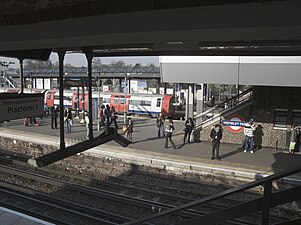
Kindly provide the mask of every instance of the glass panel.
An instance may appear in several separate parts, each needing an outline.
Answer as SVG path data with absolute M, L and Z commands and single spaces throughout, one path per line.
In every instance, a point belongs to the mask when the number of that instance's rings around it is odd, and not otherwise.
M 120 104 L 124 104 L 125 103 L 124 99 L 125 101 L 125 96 L 121 96 L 120 99 Z
M 301 126 L 301 112 L 293 112 L 293 119 L 292 120 L 294 125 L 295 123 L 297 126 Z
M 119 96 L 115 96 L 114 99 L 113 103 L 114 101 L 114 104 L 118 104 Z
M 157 107 L 161 107 L 161 98 L 157 98 L 157 104 L 156 105 Z
M 287 122 L 287 116 L 288 112 L 286 111 L 279 111 L 275 110 L 275 117 L 274 126 L 277 127 L 286 128 Z

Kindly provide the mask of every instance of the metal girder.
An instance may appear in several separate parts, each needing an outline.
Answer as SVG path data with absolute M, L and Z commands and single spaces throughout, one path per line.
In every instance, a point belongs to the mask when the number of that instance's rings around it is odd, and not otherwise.
M 122 136 L 123 135 L 118 134 L 116 129 L 114 128 L 109 128 L 106 130 L 101 134 L 97 137 L 92 140 L 90 140 L 84 141 L 74 145 L 64 148 L 65 149 L 60 149 L 54 152 L 41 156 L 37 158 L 36 159 L 32 158 L 28 160 L 28 164 L 29 164 L 35 167 L 42 167 L 58 161 L 67 158 L 76 154 L 97 146 L 104 144 L 113 140 L 124 147 L 128 146 L 131 142 L 127 139 Z

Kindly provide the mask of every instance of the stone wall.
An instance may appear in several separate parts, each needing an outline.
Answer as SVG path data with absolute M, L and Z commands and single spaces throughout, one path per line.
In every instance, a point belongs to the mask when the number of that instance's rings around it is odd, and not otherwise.
M 231 115 L 236 114 L 241 116 L 246 121 L 253 118 L 257 127 L 254 139 L 255 145 L 264 147 L 268 147 L 278 149 L 287 149 L 290 135 L 290 128 L 292 124 L 292 114 L 293 110 L 301 110 L 301 88 L 296 88 L 253 86 L 253 96 L 254 102 L 249 106 L 232 114 L 227 117 L 222 117 L 221 120 L 228 120 Z M 287 129 L 274 129 L 274 116 L 275 109 L 288 109 Z M 236 133 L 231 132 L 225 127 L 222 128 L 224 129 L 222 142 L 238 144 L 242 144 L 244 138 L 243 131 Z M 204 128 L 201 133 L 201 140 L 206 141 L 211 141 L 209 136 L 212 126 Z

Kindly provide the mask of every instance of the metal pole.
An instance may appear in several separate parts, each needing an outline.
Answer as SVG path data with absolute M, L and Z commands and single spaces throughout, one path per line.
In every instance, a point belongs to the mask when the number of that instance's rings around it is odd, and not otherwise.
M 60 118 L 60 150 L 65 149 L 64 132 L 64 92 L 64 76 L 63 78 L 64 73 L 63 68 L 64 70 L 64 59 L 66 51 L 61 49 L 62 50 L 58 50 L 59 62 L 59 100 Z
M 79 119 L 79 104 L 80 106 L 79 97 L 79 87 L 77 87 L 77 100 L 76 98 L 77 103 L 76 114 L 77 119 Z
M 269 181 L 264 184 L 264 192 L 262 208 L 262 212 L 261 225 L 269 225 L 269 215 L 271 199 L 272 189 L 272 181 Z
M 90 141 L 93 140 L 93 126 L 92 109 L 92 67 L 93 53 L 91 50 L 87 50 L 85 53 L 87 59 L 88 67 L 88 105 L 89 113 L 88 111 L 89 119 L 89 139 Z
M 98 104 L 97 112 L 97 116 L 98 114 L 99 115 L 100 105 L 100 81 L 99 76 L 97 81 L 98 95 L 98 101 L 97 106 Z M 96 130 L 100 131 L 100 121 L 101 117 L 100 119 L 99 116 L 98 117 L 98 129 Z
M 20 93 L 23 93 L 24 91 L 24 80 L 23 65 L 23 58 L 19 58 L 20 68 Z
M 85 123 L 84 119 L 85 115 L 85 103 L 84 105 L 85 97 L 85 90 L 84 89 L 85 83 L 83 80 L 82 83 L 83 81 L 82 86 L 82 103 L 81 101 L 82 105 L 82 120 L 81 118 L 80 123 Z
M 124 91 L 125 95 L 124 102 L 124 125 L 127 125 L 127 120 L 126 105 L 126 101 L 127 87 L 127 75 L 129 74 L 125 74 L 125 86 Z

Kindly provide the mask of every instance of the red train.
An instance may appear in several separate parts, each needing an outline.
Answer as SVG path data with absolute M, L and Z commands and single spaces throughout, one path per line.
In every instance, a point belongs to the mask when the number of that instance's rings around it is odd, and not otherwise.
M 99 101 L 101 105 L 108 105 L 115 107 L 116 112 L 121 113 L 125 111 L 130 114 L 135 114 L 155 116 L 160 113 L 164 116 L 168 117 L 172 117 L 174 115 L 175 111 L 173 103 L 174 103 L 174 99 L 173 95 L 167 95 L 145 94 L 136 94 L 132 93 L 128 94 L 121 93 L 99 92 L 92 92 L 92 99 L 94 103 Z M 84 110 L 88 110 L 88 92 L 85 92 L 84 101 L 82 103 L 82 92 L 77 97 L 77 91 L 64 90 L 64 107 L 72 108 L 74 111 L 76 107 L 81 111 L 84 102 Z M 59 105 L 59 90 L 52 90 L 30 89 L 25 89 L 24 92 L 26 93 L 33 92 L 38 93 L 45 92 L 45 103 L 50 107 L 57 105 Z M 18 92 L 20 89 L 13 89 L 9 88 L 11 89 L 6 89 L 6 92 Z

